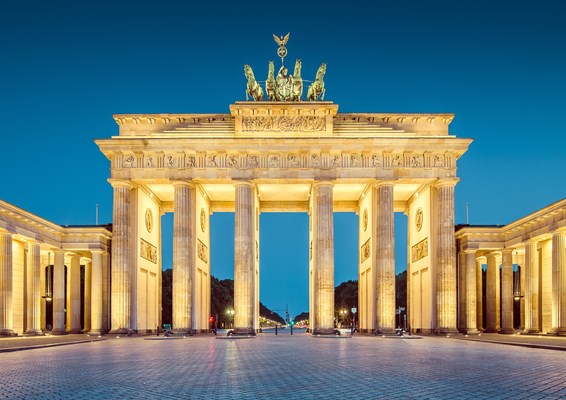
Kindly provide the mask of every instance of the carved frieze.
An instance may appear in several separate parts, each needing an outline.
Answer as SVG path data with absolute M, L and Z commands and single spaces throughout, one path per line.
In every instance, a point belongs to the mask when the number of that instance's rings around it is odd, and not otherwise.
M 421 241 L 413 246 L 412 247 L 412 254 L 411 261 L 414 263 L 428 256 L 428 238 L 426 238 Z
M 197 257 L 205 263 L 208 264 L 208 248 L 199 238 L 197 241 Z
M 165 166 L 171 168 L 177 167 L 178 165 L 178 163 L 177 156 L 171 155 L 166 155 L 164 161 Z
M 247 132 L 320 132 L 326 130 L 326 120 L 324 117 L 314 116 L 265 116 L 261 117 L 242 117 L 242 131 Z
M 186 166 L 192 168 L 196 167 L 196 156 L 192 155 L 191 156 L 187 156 L 186 161 Z
M 140 256 L 145 259 L 153 263 L 157 264 L 157 248 L 148 242 L 143 239 L 140 239 Z
M 365 262 L 371 255 L 371 238 L 369 238 L 361 247 L 361 263 Z
M 135 168 L 136 166 L 136 160 L 135 156 L 131 155 L 125 155 L 123 159 L 123 167 L 126 168 Z
M 235 155 L 229 155 L 227 158 L 227 166 L 230 168 L 236 168 L 238 165 L 238 157 Z
M 374 167 L 378 167 L 382 166 L 382 160 L 380 155 L 374 154 L 373 154 L 371 158 L 371 166 Z

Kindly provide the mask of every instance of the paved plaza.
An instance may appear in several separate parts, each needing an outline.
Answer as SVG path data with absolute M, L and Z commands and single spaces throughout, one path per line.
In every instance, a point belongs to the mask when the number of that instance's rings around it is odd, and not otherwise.
M 434 337 L 411 339 L 358 336 L 351 338 L 314 338 L 305 334 L 261 335 L 255 339 L 219 340 L 212 336 L 185 338 L 111 338 L 101 341 L 13 352 L 0 353 L 0 399 L 91 399 L 95 398 L 232 399 L 275 398 L 296 399 L 323 398 L 363 398 L 466 399 L 553 399 L 566 398 L 566 354 L 562 351 L 529 348 Z

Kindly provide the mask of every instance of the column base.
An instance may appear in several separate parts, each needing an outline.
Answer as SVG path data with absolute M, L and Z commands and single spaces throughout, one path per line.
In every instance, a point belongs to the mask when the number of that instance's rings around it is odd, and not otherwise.
M 51 335 L 67 335 L 67 331 L 63 328 L 56 328 L 51 331 Z
M 252 327 L 248 327 L 250 328 L 234 328 L 232 331 L 231 335 L 234 336 L 256 336 L 256 332 L 254 328 Z
M 502 328 L 499 332 L 499 334 L 514 334 L 515 332 L 515 330 L 514 329 L 506 328 Z
M 464 331 L 464 333 L 468 335 L 478 335 L 482 333 L 480 330 L 476 329 L 469 329 Z
M 91 336 L 99 336 L 103 335 L 102 330 L 90 330 L 90 331 L 86 333 Z
M 525 329 L 524 332 L 526 334 L 539 334 L 542 332 L 538 329 L 531 328 L 529 329 Z
M 547 335 L 554 336 L 566 336 L 566 328 L 554 328 L 548 332 Z
M 45 336 L 45 333 L 40 330 L 27 330 L 25 333 L 26 336 Z
M 130 336 L 135 333 L 134 332 L 134 331 L 128 328 L 117 328 L 119 329 L 112 330 L 108 333 L 111 334 L 113 334 Z
M 495 328 L 493 328 L 489 327 L 484 330 L 484 333 L 497 333 L 500 331 Z
M 74 328 L 70 330 L 67 332 L 70 334 L 79 334 L 83 333 L 81 329 L 79 328 Z
M 378 328 L 380 329 L 376 329 L 372 332 L 374 335 L 387 336 L 393 336 L 397 335 L 396 329 L 392 328 Z
M 338 329 L 334 328 L 314 328 L 312 334 L 313 335 L 340 335 L 340 331 Z
M 438 328 L 436 332 L 437 332 L 438 335 L 458 335 L 461 333 L 455 328 Z
M 18 336 L 18 334 L 12 330 L 11 329 L 9 330 L 0 330 L 0 336 Z

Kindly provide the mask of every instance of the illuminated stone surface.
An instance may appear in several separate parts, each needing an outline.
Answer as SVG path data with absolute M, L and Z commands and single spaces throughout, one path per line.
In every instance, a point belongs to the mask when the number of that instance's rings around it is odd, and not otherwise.
M 321 339 L 302 334 L 261 336 L 254 339 L 234 340 L 216 340 L 212 337 L 203 336 L 186 339 L 146 340 L 139 338 L 123 338 L 116 340 L 2 354 L 0 398 L 57 399 L 134 398 L 139 399 L 208 399 L 213 398 L 232 399 L 281 398 L 290 399 L 337 398 L 490 399 L 556 399 L 566 397 L 566 382 L 563 376 L 566 365 L 564 352 L 515 347 L 442 338 L 404 339 L 390 339 L 357 336 L 349 339 Z
M 477 316 L 475 320 L 468 310 L 468 319 L 461 312 L 460 331 L 471 333 L 484 329 L 488 332 L 512 333 L 518 330 L 533 334 L 539 333 L 566 336 L 566 198 L 559 201 L 503 226 L 459 226 L 455 235 L 460 259 L 472 266 L 472 258 L 476 259 L 478 275 L 475 282 L 469 277 L 469 285 L 476 288 L 476 296 L 473 295 L 473 287 L 466 289 L 465 285 L 459 285 L 460 311 L 464 308 L 470 310 L 476 306 Z M 486 282 L 485 292 L 486 326 L 482 326 L 482 265 L 486 265 Z M 514 322 L 514 309 L 520 313 Z

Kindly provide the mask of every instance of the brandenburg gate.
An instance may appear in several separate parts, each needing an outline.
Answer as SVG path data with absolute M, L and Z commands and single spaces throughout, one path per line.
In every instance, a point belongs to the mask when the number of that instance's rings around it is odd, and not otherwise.
M 259 216 L 266 212 L 307 212 L 310 217 L 310 251 L 309 260 L 311 328 L 314 334 L 334 333 L 334 212 L 356 212 L 359 216 L 359 320 L 362 331 L 385 333 L 395 331 L 395 311 L 394 211 L 408 214 L 409 290 L 411 313 L 419 314 L 410 328 L 424 332 L 448 332 L 457 330 L 457 300 L 454 225 L 454 188 L 457 182 L 456 163 L 472 141 L 448 134 L 453 114 L 408 114 L 338 113 L 338 105 L 328 101 L 295 102 L 267 101 L 246 101 L 230 105 L 230 114 L 150 114 L 113 116 L 119 126 L 119 136 L 95 141 L 111 163 L 111 184 L 114 189 L 112 262 L 112 332 L 152 330 L 160 320 L 161 214 L 174 211 L 173 254 L 173 328 L 176 332 L 207 331 L 210 302 L 210 216 L 214 211 L 235 212 L 234 297 L 235 334 L 253 334 L 259 327 Z

